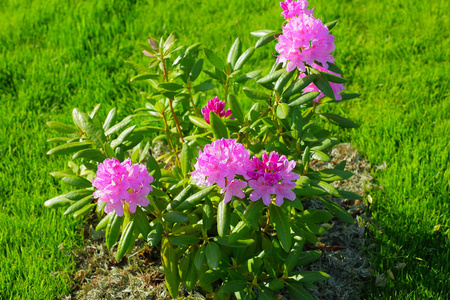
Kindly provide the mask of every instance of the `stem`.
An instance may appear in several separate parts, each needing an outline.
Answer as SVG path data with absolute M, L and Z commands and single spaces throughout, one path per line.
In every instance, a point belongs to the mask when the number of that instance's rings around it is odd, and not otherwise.
M 189 100 L 190 101 L 193 108 L 194 112 L 197 117 L 201 117 L 198 111 L 195 106 L 192 95 L 191 90 L 191 84 L 190 80 L 188 80 L 187 89 L 188 87 L 189 97 L 190 95 Z

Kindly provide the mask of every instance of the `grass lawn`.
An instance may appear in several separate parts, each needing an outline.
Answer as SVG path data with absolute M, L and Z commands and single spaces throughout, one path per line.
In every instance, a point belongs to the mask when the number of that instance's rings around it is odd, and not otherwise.
M 2 0 L 0 4 L 0 115 L 0 246 L 0 299 L 55 299 L 69 292 L 70 284 L 67 274 L 73 270 L 72 257 L 65 252 L 82 242 L 80 233 L 75 230 L 82 221 L 62 216 L 62 211 L 43 208 L 44 201 L 70 189 L 52 178 L 49 172 L 66 168 L 62 160 L 45 154 L 52 146 L 44 141 L 55 135 L 44 123 L 50 120 L 71 123 L 71 110 L 74 106 L 88 111 L 101 101 L 103 114 L 116 104 L 121 115 L 144 104 L 138 93 L 143 84 L 130 84 L 128 79 L 135 74 L 124 64 L 125 60 L 146 61 L 136 44 L 144 42 L 148 34 L 156 37 L 174 32 L 181 44 L 199 42 L 225 56 L 235 37 L 239 36 L 246 48 L 257 40 L 248 33 L 260 29 L 279 28 L 282 21 L 278 1 L 254 0 L 206 1 L 114 1 Z M 333 32 L 336 37 L 336 62 L 348 76 L 347 91 L 363 94 L 359 100 L 338 105 L 338 109 L 361 125 L 358 129 L 341 133 L 343 139 L 349 141 L 376 166 L 386 162 L 387 168 L 374 174 L 382 189 L 369 191 L 374 203 L 368 208 L 374 219 L 368 234 L 376 246 L 367 250 L 375 274 L 386 276 L 385 285 L 377 286 L 374 280 L 364 297 L 370 299 L 447 299 L 446 287 L 450 286 L 450 247 L 449 156 L 450 107 L 449 92 L 450 56 L 448 11 L 450 6 L 447 0 L 425 1 L 310 0 L 310 7 L 316 7 L 316 15 L 327 21 L 339 19 L 340 23 Z M 249 65 L 272 59 L 273 45 L 256 51 Z M 432 229 L 440 224 L 438 231 Z

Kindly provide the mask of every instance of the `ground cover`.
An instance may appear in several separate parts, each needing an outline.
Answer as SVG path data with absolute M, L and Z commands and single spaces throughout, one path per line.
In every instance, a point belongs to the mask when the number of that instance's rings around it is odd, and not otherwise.
M 277 1 L 199 1 L 181 2 L 139 1 L 134 2 L 114 1 L 70 2 L 56 1 L 9 1 L 0 2 L 0 129 L 0 197 L 0 254 L 0 298 L 37 298 L 47 299 L 68 293 L 70 286 L 67 273 L 73 270 L 72 258 L 59 249 L 80 245 L 81 233 L 73 233 L 80 221 L 61 216 L 61 212 L 48 210 L 41 206 L 45 200 L 68 189 L 47 175 L 51 171 L 64 168 L 61 162 L 44 154 L 51 146 L 44 141 L 52 135 L 44 123 L 50 119 L 70 123 L 70 109 L 75 106 L 90 108 L 101 101 L 105 109 L 117 104 L 123 114 L 133 106 L 128 103 L 144 103 L 137 92 L 145 86 L 128 83 L 128 79 L 134 73 L 124 65 L 123 60 L 144 61 L 135 44 L 143 41 L 148 33 L 165 36 L 174 31 L 182 44 L 201 42 L 225 55 L 235 36 L 239 36 L 247 48 L 255 42 L 248 31 L 277 27 L 280 21 Z M 369 250 L 374 272 L 385 279 L 375 282 L 364 297 L 375 299 L 392 297 L 401 299 L 446 298 L 445 287 L 449 285 L 449 209 L 449 142 L 446 134 L 450 128 L 450 102 L 448 98 L 449 46 L 448 2 L 390 1 L 321 1 L 309 1 L 326 20 L 340 19 L 340 25 L 336 28 L 337 62 L 348 76 L 347 90 L 362 93 L 361 101 L 341 107 L 362 126 L 343 135 L 376 166 L 386 162 L 386 169 L 379 171 L 374 175 L 384 189 L 368 191 L 373 201 L 369 208 L 373 216 L 373 224 L 370 235 L 376 246 Z M 273 51 L 268 47 L 254 53 L 253 62 L 271 57 Z M 439 231 L 432 230 L 440 224 Z

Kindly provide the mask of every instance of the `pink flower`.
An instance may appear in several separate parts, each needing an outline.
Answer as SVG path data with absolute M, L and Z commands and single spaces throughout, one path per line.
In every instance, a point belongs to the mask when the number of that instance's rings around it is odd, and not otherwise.
M 232 196 L 239 197 L 237 198 L 243 199 L 245 196 L 244 191 L 243 193 L 242 189 L 247 187 L 247 182 L 235 179 L 233 180 L 228 182 L 227 186 L 226 187 L 222 189 L 221 193 L 225 192 L 224 198 L 224 202 L 227 203 L 231 200 Z
M 197 185 L 203 185 L 210 186 L 215 183 L 221 188 L 225 188 L 226 184 L 226 180 L 231 181 L 235 179 L 235 175 L 244 175 L 247 171 L 247 166 L 249 159 L 249 152 L 242 144 L 237 143 L 235 139 L 223 139 L 217 140 L 211 144 L 204 147 L 203 152 L 199 150 L 199 156 L 195 165 L 194 164 L 195 169 L 190 176 L 197 180 Z
M 311 15 L 314 13 L 312 9 L 307 9 L 308 3 L 308 1 L 304 0 L 295 1 L 293 0 L 287 0 L 284 2 L 280 2 L 280 5 L 283 10 L 282 15 L 285 19 L 289 19 L 296 16 L 303 15 L 301 14 Z
M 345 90 L 345 86 L 343 84 L 330 82 L 330 86 L 331 86 L 335 96 L 336 100 L 342 100 L 342 96 L 339 93 Z M 324 94 L 318 89 L 314 83 L 312 83 L 303 89 L 305 93 L 313 91 L 317 91 L 321 93 L 313 100 L 318 103 L 320 99 L 324 97 Z M 334 75 L 341 76 L 340 74 L 332 72 L 324 68 L 319 65 L 314 63 L 313 65 L 312 63 L 312 67 L 320 71 L 327 72 Z M 301 73 L 299 77 L 301 78 L 306 76 L 306 74 L 302 73 Z
M 250 195 L 250 200 L 256 201 L 262 197 L 264 204 L 269 205 L 271 202 L 271 194 L 276 194 L 276 203 L 279 207 L 283 203 L 283 199 L 295 200 L 295 195 L 292 191 L 296 184 L 290 181 L 298 179 L 299 175 L 293 172 L 293 170 L 296 164 L 295 161 L 288 161 L 285 155 L 281 156 L 276 152 L 271 152 L 269 156 L 264 152 L 261 160 L 255 156 L 250 163 L 245 177 L 249 183 L 249 187 L 255 190 Z
M 225 109 L 225 104 L 222 100 L 221 102 L 217 96 L 212 99 L 210 99 L 205 107 L 201 109 L 201 111 L 204 117 L 205 121 L 209 124 L 210 124 L 209 115 L 211 111 L 215 112 L 219 117 L 227 117 L 231 115 L 231 110 L 229 109 L 225 112 L 224 107 Z
M 129 204 L 129 209 L 131 213 L 135 213 L 137 205 L 144 206 L 148 205 L 149 201 L 146 197 L 153 188 L 149 185 L 153 182 L 153 178 L 148 172 L 144 165 L 136 164 L 131 164 L 130 158 L 121 163 L 116 159 L 107 159 L 99 165 L 96 175 L 93 181 L 93 186 L 98 189 L 93 193 L 94 198 L 98 198 L 98 205 L 102 202 L 106 202 L 105 213 L 116 211 L 117 215 L 123 216 L 123 206 L 125 202 Z
M 323 24 L 321 20 L 305 14 L 302 14 L 297 17 L 291 18 L 287 24 L 283 28 L 283 33 L 279 37 L 275 48 L 279 55 L 277 58 L 277 63 L 283 63 L 283 67 L 286 66 L 288 72 L 298 68 L 300 71 L 305 72 L 305 64 L 311 65 L 316 61 L 320 62 L 323 66 L 328 67 L 327 62 L 334 62 L 334 58 L 331 54 L 335 49 L 334 38 L 329 32 L 328 28 Z

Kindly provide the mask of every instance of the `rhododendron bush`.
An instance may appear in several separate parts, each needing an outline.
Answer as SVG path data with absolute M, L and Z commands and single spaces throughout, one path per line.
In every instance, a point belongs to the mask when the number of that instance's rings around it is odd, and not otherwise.
M 236 38 L 225 60 L 199 43 L 187 47 L 177 45 L 174 35 L 157 40 L 150 38 L 141 46 L 149 66 L 127 62 L 138 74 L 130 79 L 148 84 L 142 95 L 146 100 L 145 107 L 136 107 L 135 114 L 119 119 L 117 108 L 111 109 L 104 120 L 99 117 L 100 104 L 88 114 L 77 108 L 72 109 L 74 126 L 51 121 L 46 124 L 53 129 L 68 136 L 52 138 L 49 142 L 59 144 L 47 153 L 54 155 L 72 155 L 69 162 L 70 170 L 54 172 L 51 175 L 74 187 L 73 191 L 49 200 L 44 204 L 49 208 L 65 207 L 65 213 L 76 217 L 95 213 L 99 220 L 96 230 L 105 230 L 105 241 L 109 249 L 117 243 L 116 254 L 118 260 L 131 251 L 137 239 L 160 249 L 166 284 L 171 296 L 177 297 L 181 283 L 189 290 L 195 289 L 216 299 L 228 299 L 232 293 L 238 299 L 276 299 L 279 291 L 288 292 L 296 299 L 311 299 L 305 288 L 329 276 L 319 270 L 311 270 L 304 266 L 320 258 L 320 252 L 304 250 L 304 245 L 317 243 L 317 236 L 326 233 L 326 226 L 320 226 L 336 217 L 352 224 L 353 218 L 332 200 L 332 196 L 356 199 L 357 195 L 336 188 L 330 183 L 353 176 L 342 163 L 331 169 L 315 171 L 308 167 L 311 160 L 331 160 L 326 152 L 340 141 L 322 126 L 326 121 L 344 127 L 356 127 L 353 122 L 338 115 L 322 112 L 324 107 L 359 96 L 343 93 L 345 80 L 342 72 L 334 63 L 334 36 L 330 33 L 336 22 L 326 24 L 309 9 L 307 1 L 288 0 L 281 3 L 281 30 L 262 30 L 251 33 L 258 38 L 255 45 L 243 51 L 241 41 Z M 248 61 L 257 49 L 266 45 L 274 48 L 274 56 L 266 58 L 274 66 L 249 66 Z M 321 210 L 303 208 L 304 199 L 321 201 L 326 209 Z M 154 156 L 152 149 L 162 144 L 166 151 Z

